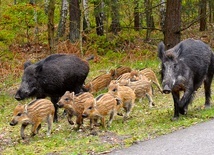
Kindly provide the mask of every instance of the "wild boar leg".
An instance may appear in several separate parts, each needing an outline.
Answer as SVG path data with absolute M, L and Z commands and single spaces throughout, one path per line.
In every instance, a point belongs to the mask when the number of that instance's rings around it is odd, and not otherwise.
M 31 134 L 32 137 L 36 135 L 37 134 L 37 130 L 41 123 L 42 122 L 37 122 L 39 123 L 36 123 L 32 125 Z
M 172 94 L 174 102 L 174 115 L 172 119 L 173 121 L 178 119 L 179 117 L 179 105 L 178 107 L 180 97 L 179 92 L 172 92 Z
M 186 113 L 185 109 L 186 105 L 187 107 L 189 103 L 190 103 L 194 96 L 194 89 L 192 88 L 190 88 L 186 91 L 185 91 L 181 99 L 179 104 L 178 105 L 181 110 L 185 110 L 184 111 L 180 111 L 181 114 L 185 114 Z
M 110 114 L 110 117 L 108 122 L 108 126 L 109 128 L 111 124 L 114 117 L 115 113 L 113 110 Z
M 163 93 L 163 91 L 161 87 L 157 81 L 153 81 L 153 82 L 158 88 L 161 93 Z
M 211 89 L 211 85 L 213 77 L 213 74 L 212 74 L 208 76 L 207 77 L 204 81 L 205 96 L 205 108 L 210 108 L 210 103 Z
M 101 117 L 101 123 L 103 128 L 106 128 L 105 121 L 105 117 Z
M 79 114 L 76 119 L 76 124 L 78 125 L 77 128 L 78 130 L 80 127 L 83 123 L 83 119 L 81 114 Z
M 58 111 L 58 107 L 57 103 L 59 99 L 59 97 L 51 97 L 51 101 L 54 105 L 55 109 L 54 118 L 54 122 L 58 122 L 58 114 L 57 116 Z
M 72 120 L 73 114 L 68 113 L 67 115 L 67 119 L 69 123 L 69 124 L 74 125 L 74 122 Z
M 126 121 L 127 120 L 132 109 L 132 104 L 134 103 L 129 103 L 125 105 L 127 106 L 123 109 L 125 109 L 125 114 L 123 118 L 123 121 Z
M 41 123 L 37 128 L 37 131 L 36 131 L 38 135 L 40 128 L 41 130 Z
M 28 124 L 22 124 L 21 127 L 21 131 L 20 132 L 22 139 L 25 139 L 24 131 L 26 127 Z
M 93 129 L 94 122 L 94 118 L 90 118 L 90 129 Z
M 53 118 L 51 114 L 47 117 L 47 118 L 48 127 L 47 136 L 50 136 L 52 128 L 53 120 Z
M 147 92 L 146 95 L 149 101 L 149 104 L 150 108 L 154 106 L 153 100 L 151 96 L 151 94 L 150 96 Z

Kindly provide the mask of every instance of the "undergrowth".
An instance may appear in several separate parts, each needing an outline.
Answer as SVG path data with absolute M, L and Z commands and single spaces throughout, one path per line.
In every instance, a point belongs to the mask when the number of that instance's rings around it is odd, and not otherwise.
M 129 119 L 123 124 L 121 116 L 116 116 L 111 125 L 107 130 L 97 127 L 93 130 L 89 130 L 89 122 L 86 118 L 84 125 L 80 130 L 76 131 L 75 126 L 71 126 L 67 121 L 66 116 L 64 118 L 62 108 L 59 112 L 60 116 L 59 123 L 54 123 L 51 137 L 47 137 L 46 134 L 47 129 L 46 124 L 43 124 L 40 133 L 34 137 L 30 138 L 29 136 L 30 132 L 30 127 L 27 128 L 26 133 L 28 136 L 28 140 L 22 140 L 20 136 L 20 125 L 13 127 L 9 125 L 14 107 L 19 103 L 25 104 L 31 101 L 30 99 L 19 102 L 14 99 L 14 93 L 21 79 L 20 78 L 16 79 L 8 78 L 5 83 L 7 89 L 3 89 L 0 98 L 0 118 L 1 116 L 0 125 L 0 153 L 3 154 L 77 154 L 99 154 L 106 153 L 115 149 L 127 147 L 137 142 L 146 140 L 184 128 L 200 122 L 205 121 L 214 117 L 213 108 L 207 110 L 203 109 L 204 98 L 204 94 L 202 89 L 199 90 L 192 105 L 190 105 L 188 114 L 185 116 L 181 116 L 178 121 L 171 121 L 173 114 L 173 103 L 171 95 L 162 95 L 154 85 L 155 93 L 153 97 L 155 104 L 154 108 L 149 108 L 149 106 L 147 98 L 143 99 L 142 102 L 136 101 L 135 105 Z M 129 55 L 117 53 L 112 57 L 108 58 L 107 56 L 99 58 L 99 64 L 95 61 L 90 61 L 90 73 L 86 80 L 89 80 L 104 72 L 106 72 L 121 65 L 125 66 L 129 66 L 134 69 L 140 69 L 146 67 L 151 67 L 156 73 L 158 77 L 159 65 L 159 60 L 155 58 L 143 59 L 130 61 Z M 100 93 L 106 92 L 106 89 L 95 94 L 96 97 Z M 132 54 L 136 57 L 139 53 Z

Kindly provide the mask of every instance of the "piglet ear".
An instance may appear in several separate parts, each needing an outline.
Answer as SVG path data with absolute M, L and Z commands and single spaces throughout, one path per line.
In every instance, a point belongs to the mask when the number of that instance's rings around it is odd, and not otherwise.
M 30 61 L 26 61 L 24 64 L 24 68 L 25 70 L 28 66 L 32 65 L 32 62 Z
M 70 94 L 70 91 L 66 91 L 65 94 Z
M 165 46 L 163 42 L 160 42 L 158 46 L 158 57 L 162 60 L 164 56 L 165 48 Z
M 69 95 L 71 95 L 71 98 L 74 102 L 75 94 L 74 92 L 73 92 Z

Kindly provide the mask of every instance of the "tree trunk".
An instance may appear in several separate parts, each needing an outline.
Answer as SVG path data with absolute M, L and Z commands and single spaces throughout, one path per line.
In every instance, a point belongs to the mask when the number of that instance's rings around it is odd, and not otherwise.
M 44 11 L 47 16 L 48 13 L 48 8 L 49 0 L 44 0 Z
M 212 0 L 207 1 L 209 2 L 209 21 L 211 24 L 214 20 L 214 1 Z
M 54 16 L 55 4 L 55 0 L 51 0 L 49 1 L 48 10 L 48 37 L 49 49 L 50 53 L 54 53 Z
M 173 47 L 180 42 L 181 36 L 180 30 L 181 24 L 181 0 L 167 0 L 166 12 L 166 16 L 164 30 L 164 42 L 166 46 L 167 50 L 168 49 Z
M 58 27 L 57 36 L 57 38 L 63 37 L 65 34 L 66 23 L 66 19 L 68 11 L 68 4 L 67 0 L 62 0 L 61 8 L 60 19 Z
M 2 6 L 2 0 L 0 0 L 0 18 L 1 20 L 2 8 L 1 10 Z
M 103 7 L 102 0 L 101 2 L 95 1 L 94 2 L 94 9 L 96 24 L 96 31 L 97 35 L 101 36 L 104 35 L 104 27 L 103 22 L 104 18 Z
M 84 5 L 83 7 L 84 3 L 83 5 L 83 0 L 80 2 L 80 16 L 81 14 L 80 19 L 80 35 L 79 39 L 80 43 L 80 51 L 83 57 L 83 43 L 82 45 L 83 41 L 83 28 L 84 14 Z
M 148 41 L 150 38 L 151 33 L 154 28 L 154 20 L 152 16 L 152 0 L 145 0 L 146 18 L 147 29 L 146 34 L 146 40 Z
M 84 23 L 85 27 L 84 25 L 85 28 L 83 29 L 87 31 L 90 30 L 90 25 L 91 27 L 90 23 L 89 14 L 89 9 L 88 0 L 83 0 L 83 5 L 84 19 L 84 20 L 85 25 Z
M 134 11 L 134 29 L 137 31 L 139 31 L 141 27 L 140 17 L 139 10 L 139 4 L 138 0 L 135 0 L 134 3 L 135 4 Z
M 118 0 L 111 0 L 111 12 L 112 24 L 111 22 L 110 28 L 111 32 L 113 32 L 116 36 L 117 34 L 121 29 L 120 23 L 119 20 L 119 7 Z
M 165 19 L 166 13 L 166 7 L 165 0 L 160 0 L 161 5 L 160 6 L 160 26 L 163 31 L 164 28 Z
M 207 0 L 200 0 L 200 9 L 199 7 L 200 11 L 200 14 L 199 12 L 200 16 L 200 26 L 199 30 L 201 31 L 205 31 L 206 29 L 206 8 Z
M 79 0 L 69 0 L 69 15 L 70 23 L 70 27 L 69 40 L 70 38 L 71 42 L 75 42 L 78 38 L 79 40 L 80 34 L 80 13 L 79 4 Z
M 35 5 L 35 0 L 30 0 L 29 3 L 29 4 L 34 5 Z

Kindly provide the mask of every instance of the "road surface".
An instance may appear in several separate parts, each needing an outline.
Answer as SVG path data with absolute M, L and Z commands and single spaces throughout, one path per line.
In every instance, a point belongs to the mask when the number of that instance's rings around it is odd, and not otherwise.
M 210 121 L 197 124 L 193 126 L 173 132 L 173 133 L 161 136 L 154 139 L 153 139 L 135 144 L 131 147 L 119 150 L 111 151 L 113 152 L 106 154 L 109 155 L 214 155 L 214 120 L 210 120 Z

